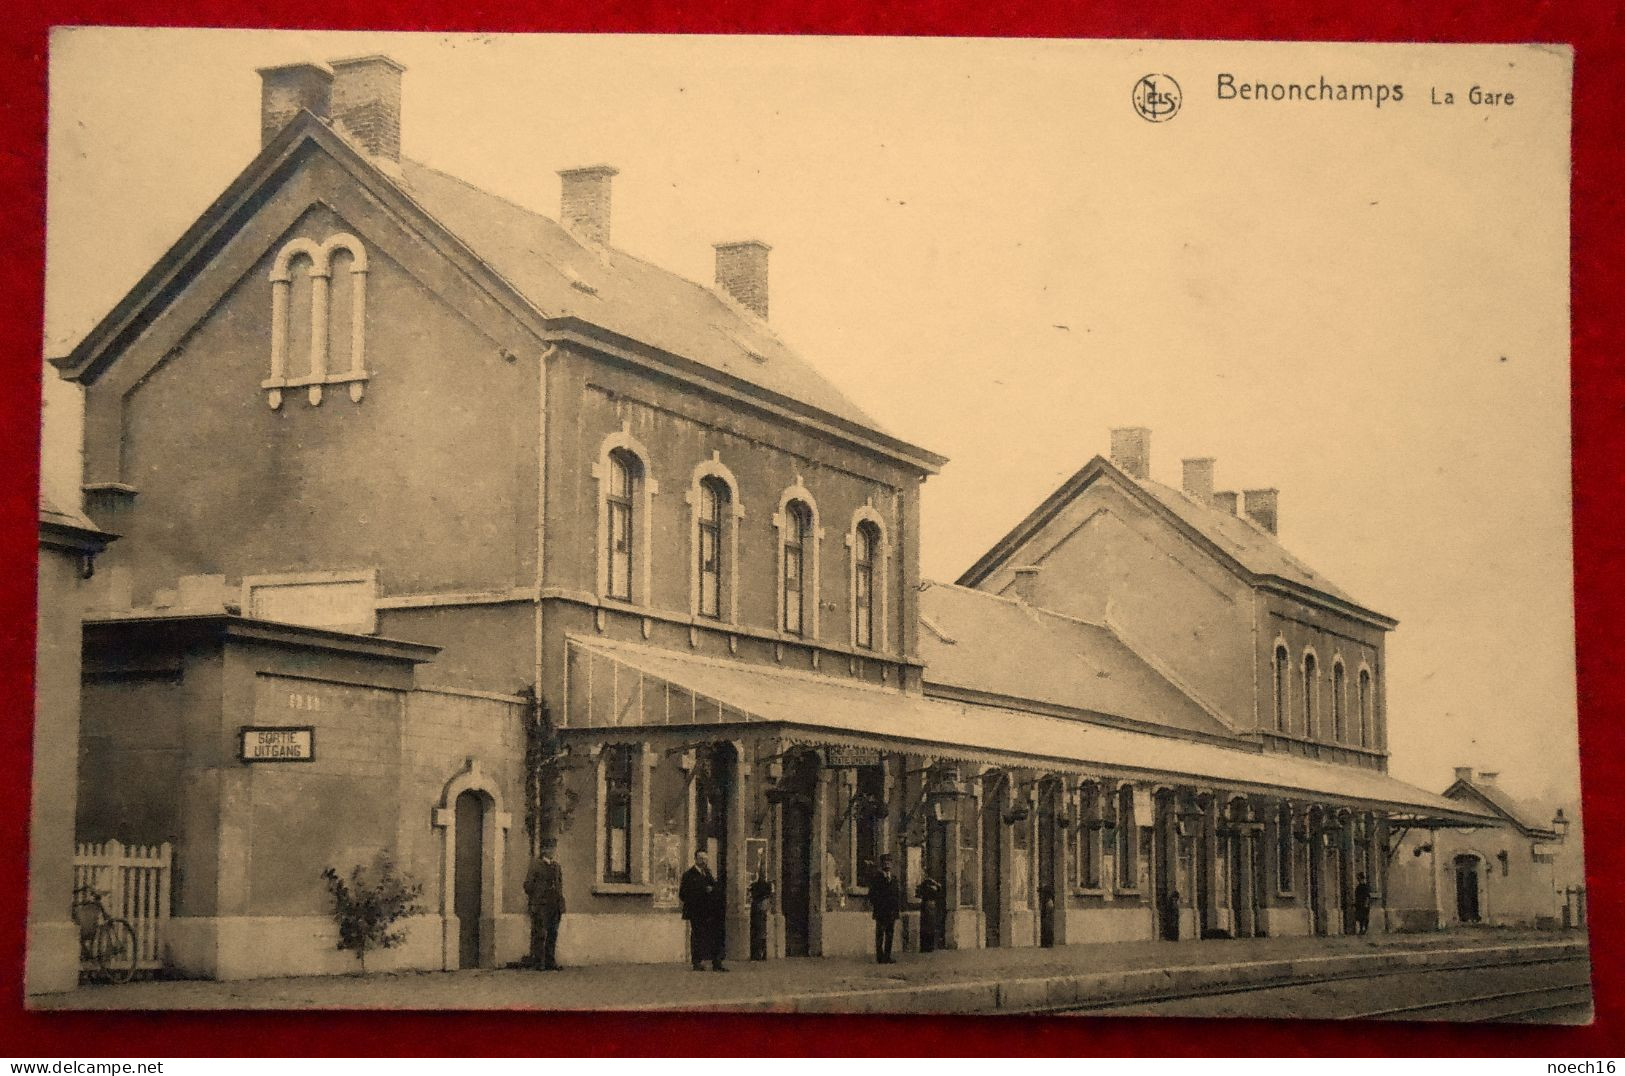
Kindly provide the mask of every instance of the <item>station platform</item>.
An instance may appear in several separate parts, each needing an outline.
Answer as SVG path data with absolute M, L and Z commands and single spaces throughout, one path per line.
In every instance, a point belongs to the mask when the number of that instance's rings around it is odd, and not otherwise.
M 730 963 L 727 973 L 695 972 L 687 965 L 606 965 L 545 972 L 522 968 L 220 981 L 148 981 L 116 986 L 84 986 L 72 993 L 32 996 L 27 1003 L 34 1009 L 319 1009 L 404 1008 L 424 1010 L 479 1009 L 822 1012 L 1035 1012 L 1233 984 L 1247 987 L 1412 969 L 1572 958 L 1586 953 L 1585 933 L 1465 928 L 1431 933 L 1355 937 L 1136 942 L 1067 947 L 899 953 L 895 965 L 850 958 L 812 958 Z

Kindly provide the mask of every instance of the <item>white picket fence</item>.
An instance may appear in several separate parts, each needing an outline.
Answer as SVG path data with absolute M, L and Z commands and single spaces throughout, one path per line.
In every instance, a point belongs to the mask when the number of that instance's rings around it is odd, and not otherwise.
M 105 909 L 110 916 L 127 920 L 135 931 L 139 969 L 157 969 L 162 966 L 164 926 L 169 917 L 172 851 L 168 842 L 154 846 L 124 845 L 116 840 L 99 843 L 76 843 L 74 862 L 74 887 L 89 886 L 101 893 Z

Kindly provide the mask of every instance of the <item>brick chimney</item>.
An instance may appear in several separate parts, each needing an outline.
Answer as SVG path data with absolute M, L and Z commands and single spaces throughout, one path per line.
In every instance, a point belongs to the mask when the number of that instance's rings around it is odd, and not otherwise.
M 1278 504 L 1279 490 L 1271 488 L 1247 490 L 1243 491 L 1243 509 L 1248 518 L 1272 535 L 1278 533 Z
M 1112 428 L 1110 458 L 1112 463 L 1132 478 L 1143 480 L 1149 478 L 1150 429 L 1141 427 Z
M 596 244 L 608 246 L 610 240 L 612 216 L 611 180 L 619 172 L 614 167 L 602 164 L 559 171 L 561 186 L 560 222 L 581 238 Z
M 1042 566 L 1030 565 L 1018 567 L 1013 570 L 1013 582 L 1009 592 L 1019 601 L 1028 605 L 1037 605 L 1037 590 Z
M 1232 515 L 1237 515 L 1239 496 L 1236 491 L 1218 491 L 1213 494 L 1213 506 Z
M 369 55 L 329 61 L 333 72 L 331 111 L 333 121 L 371 156 L 399 162 L 400 156 L 401 114 L 401 85 L 404 66 L 384 55 Z
M 1214 493 L 1215 460 L 1211 458 L 1189 458 L 1182 461 L 1183 471 L 1183 490 L 1189 497 L 1203 504 L 1211 503 Z
M 1462 766 L 1454 769 L 1455 778 L 1459 781 L 1472 781 L 1473 777 L 1473 767 Z
M 715 244 L 715 277 L 717 287 L 745 307 L 765 320 L 769 315 L 769 288 L 768 257 L 771 247 L 758 239 Z
M 308 62 L 289 64 L 257 69 L 262 81 L 261 120 L 262 147 L 270 143 L 301 111 L 308 111 L 322 119 L 329 118 L 333 73 L 324 65 Z

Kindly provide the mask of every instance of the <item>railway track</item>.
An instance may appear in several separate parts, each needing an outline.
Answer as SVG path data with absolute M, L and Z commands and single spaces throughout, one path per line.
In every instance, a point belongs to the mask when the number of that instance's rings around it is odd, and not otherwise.
M 1279 983 L 1221 985 L 1104 1002 L 1093 1005 L 1073 1005 L 1044 1010 L 1057 1015 L 1206 1015 L 1200 1011 L 1181 1012 L 1182 1004 L 1245 995 L 1259 1000 L 1261 1016 L 1275 1015 L 1266 1006 L 1328 993 L 1314 988 L 1356 986 L 1360 983 L 1387 979 L 1399 981 L 1431 980 L 1429 990 L 1448 990 L 1459 976 L 1472 973 L 1474 986 L 1498 972 L 1524 976 L 1580 969 L 1580 976 L 1566 975 L 1563 983 L 1513 986 L 1503 990 L 1439 998 L 1411 1004 L 1373 1008 L 1357 1005 L 1323 1013 L 1300 1013 L 1304 1018 L 1531 1022 L 1543 1018 L 1557 1020 L 1564 1016 L 1578 1017 L 1590 1009 L 1589 959 L 1584 955 L 1510 960 L 1457 967 L 1391 969 L 1310 976 Z M 1336 992 L 1353 994 L 1353 989 Z

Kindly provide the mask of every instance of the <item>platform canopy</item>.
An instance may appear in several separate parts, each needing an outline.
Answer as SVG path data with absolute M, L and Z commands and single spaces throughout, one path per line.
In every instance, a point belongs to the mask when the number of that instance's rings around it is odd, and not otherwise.
M 565 711 L 558 727 L 568 736 L 663 730 L 724 738 L 770 734 L 788 743 L 852 745 L 911 752 L 947 760 L 1187 784 L 1213 784 L 1227 789 L 1403 814 L 1421 824 L 1494 825 L 1492 815 L 1377 772 L 1262 751 L 1250 745 L 1226 746 L 1006 708 L 963 703 L 820 675 L 692 656 L 635 644 L 572 637 L 568 641 Z

